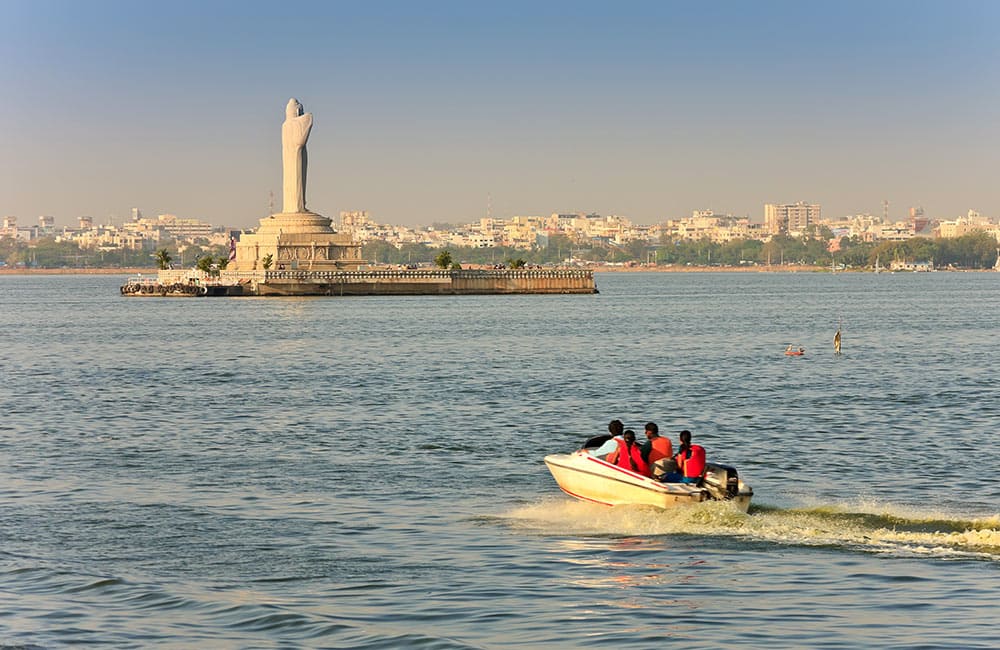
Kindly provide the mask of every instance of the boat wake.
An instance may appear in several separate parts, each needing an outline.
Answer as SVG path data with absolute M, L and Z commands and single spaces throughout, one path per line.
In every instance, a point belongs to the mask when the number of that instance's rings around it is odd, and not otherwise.
M 521 507 L 506 514 L 504 518 L 514 529 L 542 534 L 613 536 L 693 535 L 703 537 L 727 538 L 740 543 L 760 543 L 837 548 L 852 551 L 885 554 L 902 557 L 976 558 L 1000 562 L 1000 515 L 975 519 L 956 519 L 940 513 L 922 512 L 872 502 L 787 509 L 753 506 L 748 515 L 723 502 L 707 502 L 665 510 L 638 506 L 619 506 L 612 508 L 576 501 L 554 499 Z

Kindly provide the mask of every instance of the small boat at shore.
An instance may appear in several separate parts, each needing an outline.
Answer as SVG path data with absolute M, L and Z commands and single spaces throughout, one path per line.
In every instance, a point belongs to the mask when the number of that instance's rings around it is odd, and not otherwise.
M 647 505 L 666 509 L 685 504 L 691 504 L 712 500 L 727 501 L 743 512 L 748 511 L 753 491 L 739 477 L 735 467 L 711 463 L 707 463 L 705 477 L 697 484 L 663 482 L 612 464 L 583 450 L 579 450 L 568 454 L 553 454 L 545 457 L 544 461 L 560 488 L 567 494 L 580 500 L 612 506 L 619 505 Z

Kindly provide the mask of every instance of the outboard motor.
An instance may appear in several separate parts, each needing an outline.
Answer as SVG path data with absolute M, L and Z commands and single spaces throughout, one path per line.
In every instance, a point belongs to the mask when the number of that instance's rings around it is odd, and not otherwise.
M 727 500 L 736 497 L 739 493 L 739 480 L 737 471 L 734 467 L 723 465 L 708 463 L 706 466 L 706 472 L 703 481 L 703 487 L 707 489 L 713 498 L 719 500 Z

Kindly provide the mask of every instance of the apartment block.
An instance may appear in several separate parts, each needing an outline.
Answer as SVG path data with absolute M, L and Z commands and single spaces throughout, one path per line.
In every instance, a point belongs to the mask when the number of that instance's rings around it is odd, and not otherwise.
M 821 206 L 817 204 L 807 204 L 801 201 L 794 204 L 764 204 L 764 217 L 765 231 L 769 234 L 778 234 L 801 233 L 811 224 L 818 222 L 821 218 Z

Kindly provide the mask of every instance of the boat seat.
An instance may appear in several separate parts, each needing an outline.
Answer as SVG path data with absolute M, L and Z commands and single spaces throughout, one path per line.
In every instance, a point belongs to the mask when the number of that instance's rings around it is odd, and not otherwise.
M 651 471 L 651 475 L 655 480 L 660 480 L 660 477 L 677 471 L 677 466 L 675 460 L 671 457 L 667 457 L 656 461 L 652 464 Z

